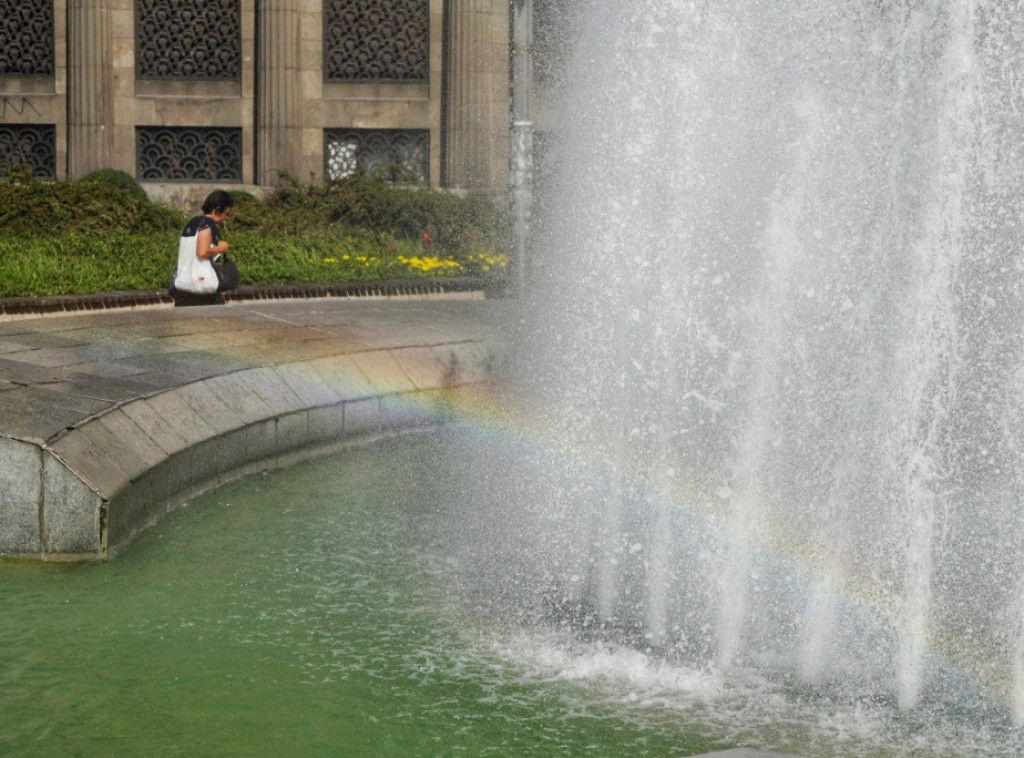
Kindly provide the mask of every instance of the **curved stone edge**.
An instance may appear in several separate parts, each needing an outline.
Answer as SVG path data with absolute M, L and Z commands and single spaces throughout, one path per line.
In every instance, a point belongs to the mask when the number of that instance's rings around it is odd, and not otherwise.
M 275 468 L 359 442 L 438 425 L 459 388 L 488 381 L 494 361 L 494 347 L 482 343 L 466 342 L 366 351 L 268 367 L 256 367 L 206 379 L 122 404 L 85 420 L 50 441 L 0 439 L 0 555 L 48 560 L 103 558 L 168 512 L 199 494 L 246 475 Z
M 61 545 L 63 550 L 88 556 L 94 554 L 100 527 L 101 498 L 68 470 L 60 460 L 41 443 L 4 438 L 0 440 L 0 555 L 42 557 L 48 545 Z M 51 506 L 48 518 L 45 502 L 62 504 L 56 513 Z

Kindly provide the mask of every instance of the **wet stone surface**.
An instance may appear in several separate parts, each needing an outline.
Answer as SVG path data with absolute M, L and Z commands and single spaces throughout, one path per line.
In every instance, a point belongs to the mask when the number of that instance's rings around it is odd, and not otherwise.
M 498 342 L 499 325 L 508 318 L 510 302 L 465 295 L 412 299 L 315 299 L 252 301 L 200 308 L 148 307 L 0 320 L 0 440 L 5 440 L 4 460 L 32 461 L 31 465 L 6 465 L 0 475 L 0 555 L 105 553 L 108 530 L 129 509 L 133 519 L 153 519 L 180 499 L 230 478 L 233 470 L 258 460 L 272 468 L 277 457 L 352 435 L 373 435 L 414 420 L 412 416 L 389 419 L 383 400 L 481 381 Z M 173 482 L 174 476 L 149 477 L 155 468 L 175 466 L 181 492 L 154 492 L 152 481 Z M 228 437 L 244 448 L 225 455 L 219 448 Z M 116 534 L 131 535 L 139 525 L 118 523 Z M 63 513 L 57 495 L 73 505 L 74 513 Z M 343 426 L 325 428 L 328 419 L 335 419 Z M 64 471 L 44 478 L 43 470 Z M 118 510 L 123 498 L 132 508 Z M 204 450 L 214 464 L 204 463 Z

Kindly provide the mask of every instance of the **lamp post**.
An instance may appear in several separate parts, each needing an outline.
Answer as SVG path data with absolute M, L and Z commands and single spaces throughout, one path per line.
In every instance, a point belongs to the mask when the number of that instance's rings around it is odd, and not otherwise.
M 533 140 L 532 69 L 531 50 L 533 39 L 533 0 L 512 0 L 512 79 L 510 171 L 512 227 L 512 262 L 515 281 L 515 295 L 521 299 L 525 294 L 528 281 L 528 249 L 533 188 Z

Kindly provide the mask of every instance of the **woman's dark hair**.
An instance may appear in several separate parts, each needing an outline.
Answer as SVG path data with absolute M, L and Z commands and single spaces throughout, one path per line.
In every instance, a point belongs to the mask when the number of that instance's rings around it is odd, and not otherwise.
M 223 190 L 217 190 L 208 195 L 201 209 L 205 215 L 214 212 L 223 213 L 234 206 L 234 201 L 232 196 L 227 192 Z

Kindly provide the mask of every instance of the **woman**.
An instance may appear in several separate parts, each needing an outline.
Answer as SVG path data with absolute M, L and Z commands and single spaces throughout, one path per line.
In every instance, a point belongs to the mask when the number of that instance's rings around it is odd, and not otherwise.
M 207 197 L 202 207 L 203 215 L 193 217 L 186 225 L 180 237 L 178 266 L 172 279 L 171 292 L 175 307 L 199 305 L 225 304 L 224 292 L 238 288 L 239 274 L 236 266 L 226 255 L 230 244 L 220 239 L 219 225 L 228 218 L 234 205 L 233 197 L 225 190 L 216 190 Z M 217 278 L 216 290 L 208 294 L 195 291 L 194 283 L 183 273 L 191 270 L 193 261 L 186 260 L 186 256 L 193 256 L 200 260 L 210 260 Z

